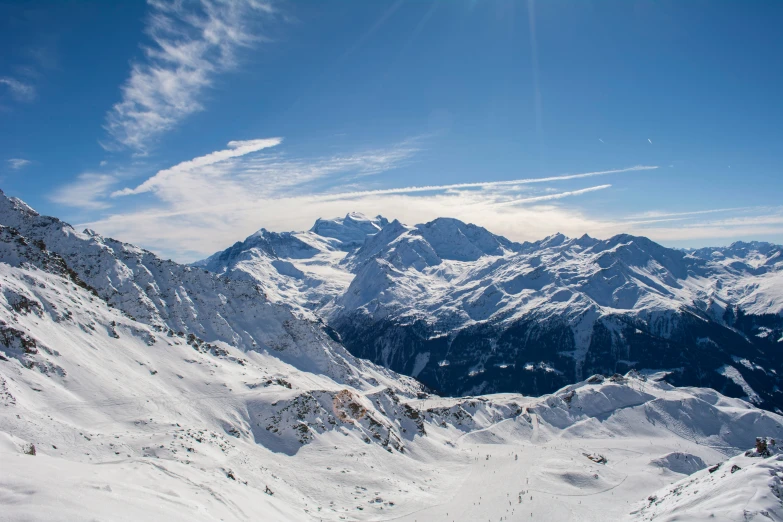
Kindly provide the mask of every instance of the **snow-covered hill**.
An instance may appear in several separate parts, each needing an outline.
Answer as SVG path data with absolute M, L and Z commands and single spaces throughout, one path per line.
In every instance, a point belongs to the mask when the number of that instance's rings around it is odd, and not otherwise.
M 603 241 L 586 236 L 574 239 L 558 234 L 533 243 L 515 244 L 480 227 L 445 218 L 414 226 L 351 215 L 335 220 L 321 220 L 307 233 L 276 235 L 262 230 L 259 235 L 288 245 L 273 249 L 255 247 L 254 236 L 209 259 L 204 266 L 217 273 L 254 279 L 278 299 L 302 311 L 312 311 L 334 328 L 352 353 L 418 379 L 433 389 L 451 395 L 513 391 L 536 394 L 549 392 L 594 373 L 624 372 L 633 369 L 669 369 L 672 383 L 712 386 L 734 396 L 746 397 L 767 408 L 783 408 L 778 375 L 783 369 L 780 349 L 783 338 L 783 247 L 764 243 L 735 243 L 732 247 L 683 251 L 666 248 L 644 237 L 618 235 Z M 364 224 L 365 241 L 358 249 L 335 248 L 317 230 L 339 230 L 353 217 Z M 306 256 L 288 253 L 298 242 L 309 245 Z M 360 235 L 351 235 L 355 246 Z
M 351 356 L 306 309 L 267 300 L 255 282 L 164 261 L 141 249 L 90 233 L 79 233 L 63 222 L 40 216 L 18 200 L 0 199 L 0 520 L 397 520 L 599 520 L 629 516 L 636 503 L 703 466 L 713 466 L 753 445 L 756 436 L 782 437 L 783 417 L 708 389 L 672 387 L 658 374 L 597 375 L 539 398 L 512 394 L 444 398 L 424 393 L 416 381 Z M 744 484 L 743 495 L 752 498 L 770 487 L 756 480 Z
M 671 485 L 648 497 L 637 510 L 632 511 L 633 520 L 673 521 L 678 520 L 705 521 L 718 519 L 752 521 L 783 520 L 783 456 L 769 451 L 760 454 L 754 449 L 698 472 Z

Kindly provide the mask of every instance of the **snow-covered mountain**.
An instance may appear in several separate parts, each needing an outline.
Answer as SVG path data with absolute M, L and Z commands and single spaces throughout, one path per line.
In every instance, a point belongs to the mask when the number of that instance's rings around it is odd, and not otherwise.
M 732 470 L 730 458 L 752 446 L 758 436 L 781 438 L 783 417 L 706 388 L 675 388 L 665 381 L 666 372 L 591 377 L 538 398 L 512 394 L 446 398 L 425 393 L 418 382 L 350 355 L 303 303 L 284 304 L 266 295 L 252 277 L 233 277 L 234 269 L 218 274 L 161 260 L 145 250 L 88 232 L 79 232 L 57 219 L 40 216 L 21 201 L 0 197 L 0 520 L 253 520 L 288 521 L 343 520 L 588 520 L 640 516 L 677 506 L 665 488 L 704 467 Z M 745 517 L 761 515 L 779 495 L 778 483 L 761 475 L 783 473 L 781 462 L 773 455 L 748 468 L 741 490 Z M 475 247 L 505 258 L 517 245 L 476 239 Z M 441 260 L 444 250 L 468 257 L 476 251 L 451 244 L 433 249 Z M 330 265 L 330 270 L 345 270 L 349 260 Z M 643 501 L 654 494 L 669 503 Z M 338 295 L 328 302 L 339 311 Z
M 357 383 L 367 379 L 356 373 L 366 365 L 332 340 L 322 322 L 311 315 L 294 315 L 288 307 L 270 301 L 255 281 L 217 276 L 209 271 L 162 260 L 149 251 L 99 235 L 91 231 L 78 232 L 69 225 L 55 218 L 40 215 L 18 199 L 8 198 L 0 193 L 0 223 L 9 230 L 61 260 L 71 274 L 95 295 L 134 319 L 149 325 L 160 331 L 173 332 L 177 335 L 224 342 L 241 349 L 267 350 L 274 351 L 278 357 L 307 371 L 323 373 L 340 382 Z M 373 367 L 372 381 L 391 372 Z
M 204 266 L 217 273 L 251 278 L 297 309 L 316 313 L 338 332 L 344 345 L 354 354 L 416 378 L 437 391 L 451 395 L 498 392 L 546 393 L 590 375 L 649 368 L 672 370 L 669 379 L 677 384 L 710 386 L 736 397 L 747 397 L 767 408 L 783 408 L 778 372 L 783 371 L 780 349 L 783 338 L 783 247 L 766 243 L 736 243 L 729 247 L 684 251 L 666 248 L 646 238 L 622 234 L 602 241 L 591 237 L 567 238 L 560 233 L 533 243 L 517 244 L 482 228 L 445 218 L 414 226 L 351 215 L 343 219 L 321 220 L 307 233 L 277 235 L 262 230 L 259 235 L 291 246 L 270 249 L 256 246 L 252 237 L 209 259 Z M 356 249 L 335 248 L 317 230 L 338 230 L 353 219 L 367 224 L 364 243 Z M 288 255 L 296 243 L 308 244 L 307 254 Z
M 333 296 L 343 293 L 353 278 L 352 274 L 339 266 L 348 252 L 361 246 L 366 238 L 375 234 L 388 224 L 387 220 L 379 216 L 371 219 L 357 213 L 351 213 L 342 218 L 331 220 L 319 219 L 309 232 L 293 233 L 275 233 L 263 229 L 225 250 L 193 265 L 221 275 L 230 274 L 230 278 L 254 281 L 262 287 L 269 298 L 277 302 L 292 305 L 298 309 L 321 309 Z

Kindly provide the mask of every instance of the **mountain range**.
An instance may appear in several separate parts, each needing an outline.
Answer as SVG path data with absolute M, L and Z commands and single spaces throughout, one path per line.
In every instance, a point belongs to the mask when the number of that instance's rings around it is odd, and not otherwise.
M 505 392 L 540 395 L 597 373 L 609 375 L 633 370 L 666 370 L 671 384 L 711 387 L 733 397 L 744 397 L 766 409 L 783 409 L 779 372 L 783 371 L 783 246 L 760 242 L 737 242 L 728 247 L 682 250 L 667 248 L 644 237 L 622 234 L 603 240 L 590 237 L 569 238 L 559 233 L 536 242 L 516 243 L 478 226 L 445 217 L 414 226 L 351 212 L 343 218 L 318 220 L 308 232 L 278 233 L 263 230 L 196 264 L 224 278 L 255 281 L 272 301 L 287 304 L 296 314 L 320 317 L 352 354 L 417 379 L 436 392 L 452 396 Z

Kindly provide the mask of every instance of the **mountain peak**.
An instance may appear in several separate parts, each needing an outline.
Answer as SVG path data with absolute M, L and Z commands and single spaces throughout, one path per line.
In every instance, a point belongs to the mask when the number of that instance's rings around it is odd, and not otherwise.
M 348 212 L 344 218 L 342 218 L 344 223 L 347 221 L 350 222 L 372 222 L 376 223 L 381 222 L 386 222 L 387 220 L 380 215 L 378 215 L 374 218 L 371 218 L 364 214 L 360 212 L 351 211 L 353 212 Z
M 456 218 L 448 217 L 438 217 L 420 226 L 430 227 L 431 226 L 454 226 L 463 227 L 468 226 L 468 224 Z
M 338 241 L 337 247 L 343 250 L 348 250 L 353 249 L 363 244 L 366 238 L 377 233 L 385 226 L 389 223 L 387 219 L 379 215 L 374 218 L 370 218 L 363 214 L 358 212 L 350 212 L 340 219 L 340 217 L 329 219 L 321 218 L 317 219 L 310 231 L 310 232 L 325 238 L 329 238 Z
M 558 232 L 545 238 L 544 238 L 540 244 L 541 247 L 553 247 L 561 245 L 566 242 L 569 238 L 563 234 Z
M 344 217 L 324 218 L 317 218 L 314 224 L 309 231 L 316 232 L 318 228 L 322 227 L 327 224 L 336 224 L 346 226 L 350 226 L 353 224 L 359 226 L 368 223 L 373 225 L 379 229 L 389 222 L 385 217 L 378 215 L 372 218 L 361 212 L 352 211 L 347 213 Z
M 40 214 L 36 211 L 26 203 L 20 199 L 15 197 L 7 198 L 13 204 L 14 208 L 23 212 L 34 216 L 38 216 Z
M 493 234 L 484 228 L 473 224 L 467 224 L 457 219 L 442 217 L 416 227 L 422 235 L 442 259 L 448 259 L 460 261 L 474 261 L 484 255 L 502 255 L 505 250 L 516 250 L 520 246 L 503 237 Z

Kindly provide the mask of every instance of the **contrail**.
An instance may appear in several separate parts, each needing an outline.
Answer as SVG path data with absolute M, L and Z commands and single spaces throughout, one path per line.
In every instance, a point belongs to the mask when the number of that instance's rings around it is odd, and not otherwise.
M 411 186 L 406 187 L 350 192 L 319 195 L 312 196 L 315 200 L 327 200 L 389 194 L 396 194 L 448 190 L 453 189 L 484 188 L 549 182 L 585 178 L 613 174 L 657 169 L 659 166 L 635 166 L 629 168 L 574 174 L 537 178 L 531 178 L 503 181 L 480 182 L 464 183 L 444 185 Z
M 577 190 L 558 193 L 540 196 L 531 197 L 513 200 L 496 204 L 495 206 L 507 206 L 511 205 L 544 201 L 560 199 L 567 197 L 579 195 L 605 189 L 610 188 L 612 184 L 601 185 Z

